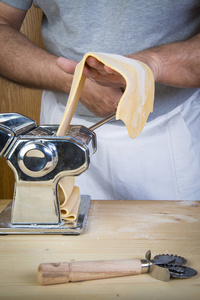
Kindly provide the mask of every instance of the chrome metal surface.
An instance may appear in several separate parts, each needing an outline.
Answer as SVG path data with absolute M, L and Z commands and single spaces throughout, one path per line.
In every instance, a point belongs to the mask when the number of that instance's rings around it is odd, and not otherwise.
M 183 266 L 179 266 L 179 265 L 177 266 L 173 266 L 169 267 L 170 276 L 173 278 L 182 278 L 184 279 L 189 278 L 196 275 L 197 273 L 197 271 L 196 270 L 189 267 Z
M 158 265 L 170 264 L 175 262 L 175 256 L 167 254 L 163 254 L 159 255 L 156 255 L 153 260 L 151 260 L 152 263 Z
M 177 255 L 170 254 L 160 254 L 155 256 L 153 260 L 151 260 L 151 252 L 152 251 L 148 250 L 145 255 L 146 260 L 148 265 L 149 262 L 149 272 L 151 276 L 159 280 L 165 281 L 169 281 L 170 277 L 175 278 L 188 278 L 197 274 L 197 271 L 191 268 L 181 265 L 186 263 L 187 261 L 185 258 Z M 145 259 L 144 262 L 145 264 Z
M 90 163 L 91 157 L 96 150 L 96 135 L 90 130 L 82 126 L 72 126 L 72 127 L 66 136 L 56 136 L 54 131 L 56 127 L 52 127 L 52 134 L 48 135 L 35 135 L 32 133 L 39 130 L 33 130 L 30 135 L 28 134 L 18 137 L 7 155 L 7 160 L 10 166 L 17 175 L 19 180 L 30 181 L 36 181 L 38 177 L 43 181 L 50 180 L 56 177 L 71 176 L 75 176 L 79 175 L 84 172 L 88 168 Z M 29 175 L 28 174 L 31 170 L 27 171 L 27 166 L 23 167 L 24 161 L 23 155 L 28 152 L 28 148 L 30 144 L 38 143 L 39 140 L 40 148 L 38 154 L 44 153 L 41 149 L 43 145 L 48 145 L 53 144 L 57 152 L 58 162 L 54 168 L 43 176 L 39 175 L 37 176 L 36 172 Z M 20 154 L 20 167 L 18 162 L 19 152 Z M 37 164 L 33 167 L 36 169 L 40 167 Z M 51 127 L 47 127 L 48 132 L 50 131 Z M 46 130 L 43 126 L 42 131 Z M 45 147 L 43 146 L 43 150 Z M 21 150 L 23 149 L 27 151 Z M 24 173 L 22 169 L 25 171 Z
M 21 134 L 24 134 L 32 129 L 37 126 L 37 123 L 33 120 L 27 117 L 17 113 L 4 113 L 0 114 L 0 125 L 8 129 L 13 132 L 17 136 Z
M 168 269 L 166 268 L 165 268 L 152 264 L 150 268 L 150 272 L 149 270 L 150 275 L 156 279 L 163 281 L 169 281 L 170 277 L 170 273 Z
M 55 136 L 58 129 L 57 125 L 38 126 L 34 121 L 18 114 L 0 114 L 0 124 L 4 130 L 0 131 L 1 134 L 0 139 L 2 141 L 0 150 L 6 158 L 8 164 L 14 172 L 15 178 L 15 188 L 13 196 L 12 209 L 10 219 L 11 224 L 16 228 L 22 227 L 55 226 L 60 226 L 61 223 L 59 203 L 57 188 L 59 180 L 63 177 L 68 176 L 75 176 L 79 175 L 88 169 L 90 163 L 91 157 L 96 150 L 96 136 L 93 131 L 83 126 L 70 126 L 69 130 L 66 136 Z M 11 229 L 10 232 L 16 232 Z
M 32 224 L 31 226 L 25 225 L 13 225 L 11 222 L 11 217 L 12 203 L 9 204 L 0 214 L 0 235 L 17 234 L 51 234 L 74 235 L 78 235 L 83 232 L 87 217 L 88 212 L 89 210 L 91 198 L 87 195 L 81 195 L 81 202 L 80 204 L 78 217 L 76 222 L 71 222 L 63 221 L 62 219 L 61 223 L 57 224 L 47 225 L 41 225 Z
M 149 261 L 145 259 L 141 259 L 141 273 L 148 273 L 150 268 L 150 264 L 151 265 Z
M 90 162 L 91 156 L 96 149 L 96 135 L 83 126 L 73 126 L 68 133 L 68 135 L 63 137 L 56 137 L 55 126 L 51 135 L 45 135 L 35 136 L 32 131 L 31 137 L 27 134 L 19 137 L 8 154 L 7 159 L 8 164 L 12 169 L 15 175 L 15 190 L 13 198 L 12 221 L 13 224 L 53 224 L 61 222 L 58 214 L 59 206 L 57 191 L 57 185 L 59 180 L 65 176 L 76 176 L 82 173 L 88 169 Z M 43 126 L 42 131 L 50 130 L 51 126 L 46 129 Z
M 58 156 L 56 148 L 54 144 L 47 141 L 48 142 L 42 142 L 39 140 L 37 140 L 33 142 L 29 142 L 23 146 L 19 152 L 18 157 L 18 164 L 20 168 L 26 175 L 34 177 L 40 177 L 45 175 L 52 171 L 55 167 L 58 161 Z
M 0 157 L 4 156 L 5 153 L 7 149 L 11 143 L 14 138 L 14 133 L 7 128 L 1 125 L 0 126 Z
M 151 252 L 152 251 L 148 250 L 145 255 L 146 260 L 149 264 L 149 274 L 153 277 L 159 280 L 164 281 L 169 281 L 170 277 L 170 273 L 168 269 L 167 268 L 163 268 L 156 265 L 151 262 Z
M 48 182 L 37 180 L 39 181 L 24 181 L 20 180 L 15 182 L 15 190 L 13 198 L 11 221 L 12 225 L 19 225 L 46 224 L 58 224 L 62 221 L 60 219 L 59 206 L 59 202 L 55 182 L 52 180 L 46 181 Z
M 116 113 L 114 113 L 112 114 L 106 118 L 97 123 L 93 125 L 88 129 L 93 130 L 94 130 L 106 123 L 107 123 L 114 119 L 116 115 Z
M 153 262 L 158 265 L 158 264 L 163 265 L 168 264 L 179 265 L 183 265 L 187 263 L 187 260 L 183 257 L 177 255 L 169 254 L 159 254 L 154 257 Z
M 21 134 L 23 134 L 31 130 L 37 126 L 36 122 L 31 119 L 19 114 L 15 113 L 3 113 L 1 114 L 0 115 L 0 157 L 5 155 L 6 152 L 9 146 L 13 140 L 15 136 L 17 136 Z

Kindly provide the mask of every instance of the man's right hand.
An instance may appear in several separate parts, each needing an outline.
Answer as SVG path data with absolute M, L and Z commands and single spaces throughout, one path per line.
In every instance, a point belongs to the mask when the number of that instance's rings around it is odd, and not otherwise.
M 100 85 L 95 82 L 91 81 L 90 79 L 86 79 L 84 87 L 81 95 L 81 99 L 80 100 L 83 105 L 96 115 L 96 116 L 104 118 L 110 115 L 116 111 L 118 103 L 119 102 L 121 98 L 123 93 L 121 89 L 120 88 L 106 87 Z
M 115 112 L 119 101 L 122 95 L 122 91 L 121 88 L 117 87 L 108 87 L 100 85 L 94 80 L 89 78 L 86 79 L 86 80 L 82 91 L 80 100 L 83 105 L 89 110 L 97 116 L 102 118 L 106 117 Z M 75 70 L 76 62 L 70 61 L 70 60 L 63 57 L 59 57 L 57 60 L 57 64 L 64 72 L 69 73 L 73 75 Z

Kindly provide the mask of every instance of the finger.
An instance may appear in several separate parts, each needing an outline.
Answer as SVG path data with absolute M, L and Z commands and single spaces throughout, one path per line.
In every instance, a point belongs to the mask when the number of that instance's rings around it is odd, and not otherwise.
M 86 63 L 83 70 L 83 75 L 89 78 L 94 79 L 99 75 L 99 73 L 96 69 L 89 67 Z
M 91 68 L 95 69 L 101 74 L 105 74 L 107 73 L 104 68 L 104 64 L 102 63 L 94 57 L 90 56 L 86 59 L 86 61 L 87 65 Z
M 87 60 L 86 61 L 91 68 L 95 68 L 100 74 L 102 74 L 106 75 L 107 73 L 110 74 L 116 74 L 114 75 L 118 74 L 117 72 L 108 66 L 104 64 L 99 61 L 94 57 L 89 56 Z
M 56 62 L 58 67 L 64 71 L 65 72 L 70 74 L 74 74 L 75 69 L 77 65 L 77 62 L 63 57 L 58 57 L 60 58 L 57 58 Z
M 120 74 L 116 72 L 111 73 L 113 74 L 108 74 L 108 73 L 105 75 L 100 74 L 94 78 L 93 79 L 98 83 L 105 86 L 116 87 L 122 87 L 124 88 L 126 84 L 126 82 L 123 76 Z
M 104 70 L 109 74 L 117 74 L 117 72 L 108 66 L 104 65 Z

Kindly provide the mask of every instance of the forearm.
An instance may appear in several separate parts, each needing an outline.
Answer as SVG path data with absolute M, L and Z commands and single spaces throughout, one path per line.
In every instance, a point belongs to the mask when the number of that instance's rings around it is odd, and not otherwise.
M 152 69 L 155 79 L 155 81 L 164 84 L 179 87 L 200 87 L 200 34 L 186 41 L 168 44 L 136 53 L 137 54 L 128 55 L 128 57 L 140 60 L 148 65 Z
M 68 74 L 59 68 L 56 63 L 57 57 L 50 54 L 44 50 L 38 47 L 29 40 L 22 34 L 12 27 L 7 25 L 1 24 L 0 27 L 0 43 L 1 47 L 0 54 L 0 75 L 5 78 L 22 85 L 43 89 L 57 90 L 62 91 L 69 92 L 71 84 L 72 79 L 72 75 Z

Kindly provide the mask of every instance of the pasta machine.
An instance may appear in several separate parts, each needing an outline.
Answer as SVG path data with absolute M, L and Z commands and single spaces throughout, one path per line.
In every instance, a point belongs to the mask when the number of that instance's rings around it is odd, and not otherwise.
M 61 219 L 58 195 L 58 183 L 61 178 L 65 176 L 77 176 L 88 169 L 92 155 L 96 150 L 96 136 L 93 130 L 80 125 L 71 125 L 65 136 L 56 136 L 58 126 L 50 125 L 38 126 L 34 120 L 16 113 L 4 113 L 0 115 L 0 157 L 5 157 L 8 164 L 14 172 L 15 180 L 13 199 L 10 205 L 8 205 L 0 215 L 0 234 L 79 234 L 82 232 L 90 203 L 90 195 L 81 195 L 81 199 L 77 221 L 73 222 L 65 221 Z

